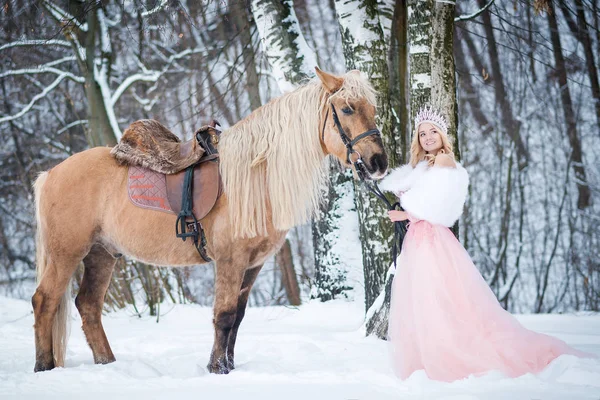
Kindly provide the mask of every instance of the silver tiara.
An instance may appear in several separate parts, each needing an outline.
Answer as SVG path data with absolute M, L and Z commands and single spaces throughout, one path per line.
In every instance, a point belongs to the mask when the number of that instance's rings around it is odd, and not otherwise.
M 432 123 L 442 129 L 446 134 L 448 131 L 448 125 L 446 120 L 444 116 L 443 116 L 431 107 L 422 107 L 417 114 L 414 121 L 415 123 L 415 129 L 417 129 L 420 124 L 426 122 Z

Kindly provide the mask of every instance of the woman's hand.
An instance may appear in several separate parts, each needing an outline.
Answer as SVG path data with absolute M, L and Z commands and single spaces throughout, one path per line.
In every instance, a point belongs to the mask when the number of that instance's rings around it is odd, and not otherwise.
M 406 211 L 390 210 L 389 209 L 388 214 L 388 215 L 391 221 L 395 222 L 399 221 L 403 221 L 408 219 L 408 214 Z

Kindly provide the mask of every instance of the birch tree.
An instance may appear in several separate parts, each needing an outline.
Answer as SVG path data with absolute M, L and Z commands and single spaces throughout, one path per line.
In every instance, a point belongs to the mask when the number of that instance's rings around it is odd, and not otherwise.
M 387 23 L 381 23 L 377 4 L 371 1 L 359 0 L 352 1 L 335 0 L 347 69 L 359 69 L 369 77 L 378 94 L 377 115 L 382 134 L 382 139 L 392 165 L 396 165 L 396 135 L 399 123 L 393 116 L 390 105 L 387 60 L 387 52 L 382 25 L 391 27 L 391 18 L 382 17 Z M 386 210 L 377 198 L 373 196 L 359 183 L 355 183 L 354 188 L 356 209 L 358 214 L 360 239 L 362 251 L 365 286 L 365 305 L 367 310 L 371 306 L 383 288 L 386 272 L 391 262 L 391 253 L 390 240 L 393 231 L 392 225 L 386 217 Z
M 408 22 L 406 27 L 408 40 L 410 115 L 410 132 L 415 131 L 412 122 L 417 112 L 424 105 L 431 105 L 446 115 L 449 123 L 448 134 L 453 142 L 455 154 L 459 156 L 458 148 L 456 91 L 453 48 L 454 4 L 443 2 L 434 2 L 430 0 L 409 0 L 406 5 Z M 391 293 L 391 287 L 395 272 L 391 265 L 385 278 L 383 289 L 367 314 L 366 327 L 367 334 L 374 334 L 383 339 L 387 338 L 387 331 Z M 401 264 L 396 268 L 402 268 Z M 389 261 L 386 266 L 390 265 Z
M 263 48 L 272 67 L 273 73 L 281 92 L 289 91 L 310 77 L 314 77 L 314 67 L 317 66 L 316 55 L 307 44 L 295 15 L 292 1 L 262 0 L 254 0 L 251 5 L 259 31 Z M 352 212 L 346 199 L 351 189 L 350 178 L 342 172 L 338 163 L 332 162 L 330 168 L 330 181 L 323 194 L 323 200 L 318 215 L 312 223 L 314 257 L 315 263 L 315 280 L 311 297 L 326 301 L 339 296 L 350 288 L 346 282 L 347 274 L 342 254 L 339 250 L 341 235 L 342 218 Z M 355 244 L 358 246 L 358 237 Z
M 272 68 L 272 73 L 282 93 L 290 91 L 307 78 L 314 76 L 314 68 L 317 64 L 315 53 L 308 46 L 300 29 L 293 7 L 293 0 L 276 1 L 272 0 L 253 0 L 251 4 L 254 17 L 261 40 L 263 49 Z

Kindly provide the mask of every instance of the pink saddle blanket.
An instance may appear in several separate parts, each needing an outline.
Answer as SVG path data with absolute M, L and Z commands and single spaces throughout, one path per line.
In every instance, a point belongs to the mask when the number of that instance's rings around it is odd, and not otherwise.
M 129 166 L 128 175 L 128 182 L 127 187 L 129 198 L 134 205 L 144 208 L 174 214 L 167 198 L 167 192 L 166 179 L 165 175 L 140 166 Z

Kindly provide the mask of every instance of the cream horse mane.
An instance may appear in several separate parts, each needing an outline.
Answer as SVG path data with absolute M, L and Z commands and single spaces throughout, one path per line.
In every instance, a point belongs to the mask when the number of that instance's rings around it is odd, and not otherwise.
M 364 98 L 372 104 L 376 104 L 376 93 L 370 83 L 355 70 L 342 76 L 344 81 L 342 88 L 332 95 L 327 94 L 318 77 L 293 91 L 273 100 L 256 110 L 247 117 L 222 133 L 219 148 L 221 161 L 220 166 L 224 189 L 229 205 L 229 217 L 233 227 L 235 236 L 244 237 L 266 236 L 269 212 L 276 230 L 287 230 L 296 225 L 306 223 L 318 210 L 327 176 L 326 159 L 320 140 L 321 116 L 333 97 L 349 98 Z

